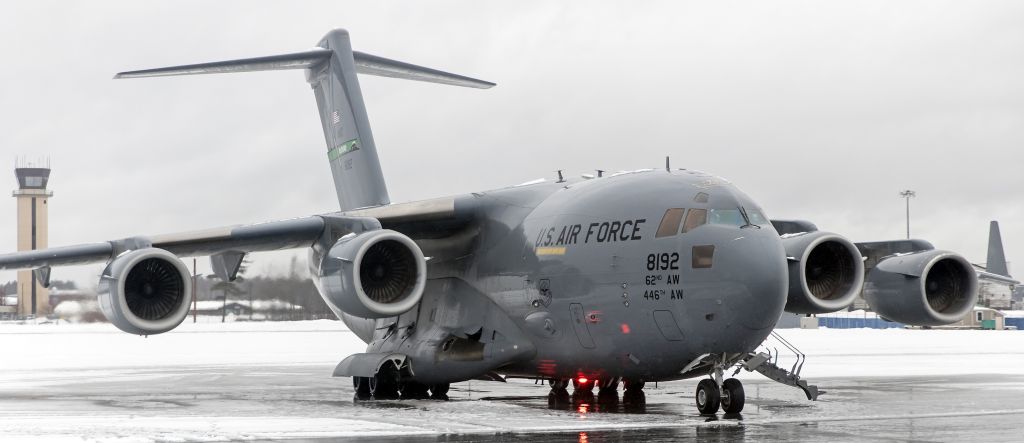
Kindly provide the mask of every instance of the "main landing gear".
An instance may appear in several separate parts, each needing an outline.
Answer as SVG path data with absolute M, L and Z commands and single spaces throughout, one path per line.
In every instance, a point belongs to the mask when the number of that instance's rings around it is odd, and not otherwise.
M 409 380 L 401 380 L 397 368 L 389 363 L 382 366 L 374 377 L 352 377 L 356 400 L 380 399 L 422 399 L 449 400 L 447 395 L 451 385 L 447 383 L 432 384 L 428 385 Z

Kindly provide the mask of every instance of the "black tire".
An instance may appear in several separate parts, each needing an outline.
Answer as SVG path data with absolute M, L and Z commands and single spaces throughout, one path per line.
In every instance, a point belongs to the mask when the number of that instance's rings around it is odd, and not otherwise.
M 574 393 L 592 392 L 594 387 L 594 380 L 590 379 L 587 379 L 586 382 L 581 383 L 578 378 L 574 378 L 572 382 L 574 389 Z
M 599 389 L 599 394 L 606 394 L 615 393 L 618 391 L 619 383 L 619 378 L 613 377 L 607 380 L 599 380 L 600 383 L 598 387 Z
M 430 386 L 430 393 L 433 398 L 443 398 L 447 399 L 447 395 L 450 389 L 450 383 L 441 383 L 439 384 L 434 384 Z
M 550 387 L 552 391 L 565 391 L 569 385 L 569 381 L 566 379 L 549 379 L 548 382 Z
M 372 396 L 376 399 L 394 399 L 398 398 L 398 371 L 393 363 L 388 362 L 380 368 L 375 376 L 370 379 L 370 389 Z
M 719 410 L 721 397 L 720 391 L 716 383 L 710 379 L 704 379 L 699 382 L 695 395 L 696 404 L 698 409 L 701 414 L 715 414 Z
M 414 381 L 408 381 L 400 384 L 401 399 L 424 399 L 428 397 L 428 386 Z
M 644 380 L 634 379 L 623 379 L 624 390 L 627 390 L 625 391 L 641 390 L 644 388 L 645 384 Z
M 355 394 L 356 398 L 362 400 L 367 399 L 371 397 L 370 383 L 370 379 L 367 377 L 352 377 Z
M 730 378 L 723 382 L 721 391 L 721 404 L 722 410 L 726 413 L 740 413 L 744 407 L 745 401 L 745 395 L 743 385 L 738 379 Z

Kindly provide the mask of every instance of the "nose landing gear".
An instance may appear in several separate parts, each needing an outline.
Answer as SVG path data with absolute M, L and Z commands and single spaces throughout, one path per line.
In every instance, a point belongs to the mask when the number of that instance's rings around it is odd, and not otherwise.
M 715 414 L 719 409 L 728 414 L 740 413 L 743 409 L 745 402 L 745 395 L 742 383 L 737 379 L 731 378 L 724 381 L 720 387 L 711 379 L 704 379 L 699 382 L 697 388 L 695 395 L 696 404 L 698 409 L 701 414 Z
M 698 384 L 695 396 L 696 404 L 698 409 L 701 414 L 716 414 L 720 406 L 721 394 L 718 386 L 712 379 L 703 379 Z
M 738 379 L 730 378 L 723 382 L 721 390 L 721 407 L 724 413 L 731 414 L 740 413 L 744 407 L 745 401 L 745 395 L 742 383 Z
M 695 399 L 698 410 L 703 415 L 716 414 L 720 407 L 725 414 L 737 414 L 741 412 L 745 404 L 745 395 L 742 383 L 738 379 L 732 378 L 722 381 L 724 369 L 716 366 L 713 379 L 703 379 L 698 384 L 695 395 Z

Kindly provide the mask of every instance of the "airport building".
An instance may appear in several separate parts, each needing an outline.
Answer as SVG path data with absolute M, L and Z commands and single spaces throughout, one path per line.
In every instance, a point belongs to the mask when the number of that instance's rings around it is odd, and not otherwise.
M 50 172 L 49 161 L 33 163 L 21 161 L 16 163 L 15 173 L 19 187 L 11 195 L 16 198 L 17 212 L 17 251 L 26 251 L 46 248 L 48 244 L 48 201 L 54 194 L 47 189 Z M 49 291 L 41 284 L 32 270 L 22 270 L 17 273 L 17 315 L 22 316 L 50 314 Z

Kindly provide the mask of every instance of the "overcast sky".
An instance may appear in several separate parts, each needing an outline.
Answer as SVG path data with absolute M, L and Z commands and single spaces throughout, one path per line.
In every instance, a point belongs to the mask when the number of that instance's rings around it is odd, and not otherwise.
M 300 71 L 113 81 L 117 71 L 290 52 L 310 48 L 331 28 L 348 28 L 356 50 L 489 80 L 498 87 L 478 90 L 363 76 L 360 81 L 393 202 L 497 188 L 555 174 L 660 167 L 668 154 L 674 166 L 702 170 L 728 178 L 753 197 L 772 218 L 803 218 L 860 242 L 904 237 L 904 203 L 897 192 L 913 188 L 911 235 L 984 262 L 989 220 L 1000 220 L 1011 271 L 1024 263 L 1024 177 L 1021 171 L 1024 137 L 1024 2 L 874 1 L 837 2 L 349 2 L 57 2 L 0 2 L 0 158 L 12 166 L 17 156 L 51 158 L 50 246 L 274 220 L 338 209 L 313 96 Z M 0 208 L 0 252 L 15 250 L 15 203 L 12 197 Z M 53 278 L 72 278 L 92 285 L 101 266 L 56 270 Z M 257 254 L 256 271 L 275 272 L 290 256 Z M 13 171 L 0 173 L 11 190 L 16 187 Z

